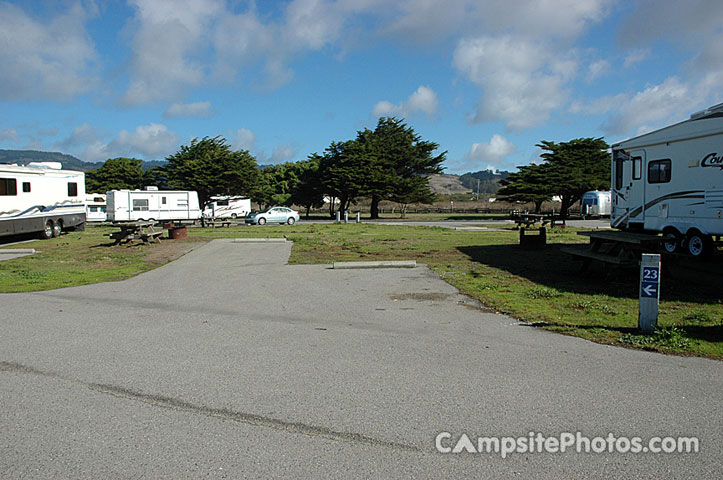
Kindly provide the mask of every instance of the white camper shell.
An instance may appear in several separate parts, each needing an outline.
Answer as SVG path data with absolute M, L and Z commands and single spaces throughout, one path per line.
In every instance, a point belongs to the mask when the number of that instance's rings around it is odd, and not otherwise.
M 613 202 L 610 226 L 621 229 L 665 233 L 667 240 L 664 246 L 668 252 L 683 250 L 694 256 L 699 256 L 711 251 L 714 239 L 718 241 L 723 233 L 723 103 L 693 114 L 688 120 L 612 145 L 612 170 Z
M 204 218 L 243 218 L 251 212 L 251 201 L 248 197 L 242 196 L 213 196 L 205 207 L 203 213 Z
M 609 217 L 611 214 L 611 191 L 595 191 L 589 191 L 584 193 L 581 199 L 581 212 L 584 217 Z
M 88 222 L 104 222 L 107 220 L 106 207 L 106 194 L 87 194 L 85 202 L 86 208 L 86 218 Z
M 113 190 L 106 193 L 107 219 L 113 222 L 146 221 L 174 221 L 180 223 L 193 222 L 201 217 L 197 192 L 193 191 L 160 191 L 151 186 L 144 190 Z
M 86 218 L 84 201 L 85 195 L 85 181 L 84 172 L 63 170 L 60 162 L 34 162 L 25 166 L 0 164 L 0 236 L 38 232 L 45 238 L 57 237 L 64 230 L 84 230 Z

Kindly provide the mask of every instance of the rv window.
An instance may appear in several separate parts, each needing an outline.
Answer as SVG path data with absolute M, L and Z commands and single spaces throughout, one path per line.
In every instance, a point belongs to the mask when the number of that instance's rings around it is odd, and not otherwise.
M 642 162 L 642 157 L 632 157 L 633 165 L 633 171 L 632 175 L 634 180 L 637 180 L 641 178 Z
M 23 182 L 23 191 L 24 193 L 28 193 L 31 192 L 31 186 L 30 182 Z
M 147 211 L 149 210 L 148 205 L 148 199 L 133 199 L 133 206 L 132 210 L 135 211 Z
M 17 186 L 16 179 L 4 179 L 0 178 L 0 196 L 12 196 L 17 195 Z
M 666 183 L 671 181 L 671 159 L 665 159 L 663 160 L 653 161 L 648 164 L 648 183 Z
M 166 205 L 167 203 L 167 197 L 163 196 L 165 197 L 161 197 L 161 201 L 162 205 Z
M 73 197 L 78 196 L 78 190 L 77 183 L 73 182 L 69 182 L 68 185 L 68 195 L 69 197 Z
M 618 190 L 622 188 L 623 180 L 623 158 L 616 158 L 615 163 L 615 188 Z
M 227 206 L 229 205 L 229 201 L 227 200 L 219 200 L 215 203 L 217 203 L 217 206 Z
M 96 212 L 98 211 L 98 207 L 94 206 L 90 206 L 89 209 L 90 212 Z
M 105 213 L 106 213 L 106 207 L 104 206 L 100 206 L 102 207 L 99 207 L 100 212 Z

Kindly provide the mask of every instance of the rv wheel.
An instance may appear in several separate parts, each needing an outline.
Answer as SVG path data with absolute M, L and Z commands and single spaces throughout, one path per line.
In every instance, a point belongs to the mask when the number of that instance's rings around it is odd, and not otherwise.
M 707 255 L 710 251 L 710 238 L 696 231 L 692 231 L 694 232 L 689 233 L 686 240 L 688 253 L 694 257 L 702 257 Z
M 44 239 L 49 239 L 53 237 L 54 228 L 54 224 L 51 220 L 47 220 L 45 224 L 43 231 L 41 233 L 41 237 Z
M 663 248 L 665 252 L 669 253 L 673 253 L 681 249 L 682 239 L 678 233 L 674 231 L 669 231 L 664 234 Z
M 234 214 L 231 214 L 231 218 L 235 219 L 237 218 L 237 214 L 236 213 L 232 213 Z
M 62 231 L 62 222 L 63 221 L 59 220 L 53 224 L 53 231 L 52 233 L 53 237 L 58 237 L 61 235 Z

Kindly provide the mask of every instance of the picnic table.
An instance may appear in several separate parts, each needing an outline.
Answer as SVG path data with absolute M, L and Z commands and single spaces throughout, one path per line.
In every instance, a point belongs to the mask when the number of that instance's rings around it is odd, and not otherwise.
M 589 246 L 579 247 L 562 247 L 562 251 L 582 260 L 581 271 L 586 271 L 593 260 L 601 261 L 606 265 L 610 264 L 625 267 L 639 266 L 640 258 L 642 253 L 659 251 L 660 244 L 664 241 L 663 237 L 649 234 L 608 230 L 578 231 L 578 235 L 586 236 L 590 238 Z
M 107 234 L 105 234 L 115 241 L 114 246 L 123 243 L 128 243 L 134 240 L 140 240 L 144 243 L 159 242 L 163 234 L 163 230 L 155 230 L 153 222 L 131 222 L 113 223 L 112 226 L 121 230 Z
M 564 224 L 564 220 L 559 215 L 551 214 L 540 214 L 515 211 L 511 213 L 510 217 L 516 224 L 516 228 L 529 228 L 538 223 L 545 227 L 548 223 L 551 227 L 555 227 L 556 223 L 561 222 Z

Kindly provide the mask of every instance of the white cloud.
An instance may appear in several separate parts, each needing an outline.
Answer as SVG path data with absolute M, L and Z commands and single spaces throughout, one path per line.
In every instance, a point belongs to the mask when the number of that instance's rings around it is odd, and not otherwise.
M 670 77 L 660 84 L 649 86 L 645 89 L 621 101 L 619 106 L 615 113 L 603 124 L 603 128 L 607 134 L 612 135 L 639 134 L 674 121 L 682 121 L 697 107 L 702 105 L 706 94 L 700 89 L 693 88 L 676 77 Z
M 615 0 L 562 0 L 550 1 L 528 0 L 516 0 L 512 2 L 504 0 L 448 0 L 443 2 L 430 0 L 405 0 L 386 4 L 382 8 L 387 10 L 392 9 L 391 20 L 381 27 L 381 31 L 399 38 L 419 42 L 434 42 L 441 37 L 463 35 L 463 36 L 478 35 L 483 32 L 488 35 L 498 35 L 504 33 L 511 33 L 531 39 L 540 38 L 573 38 L 579 35 L 587 25 L 605 18 Z
M 70 135 L 58 143 L 59 147 L 64 150 L 71 150 L 77 147 L 98 141 L 101 136 L 100 132 L 94 127 L 87 123 L 85 123 L 74 127 Z
M 640 62 L 646 59 L 650 54 L 650 49 L 637 49 L 632 51 L 627 54 L 624 60 L 623 67 L 627 68 Z
M 471 121 L 475 123 L 494 121 L 503 121 L 511 130 L 519 130 L 543 124 L 549 117 L 551 112 L 562 107 L 567 99 L 565 87 L 575 73 L 576 65 L 573 59 L 563 57 L 548 46 L 541 43 L 508 36 L 501 37 L 483 37 L 459 42 L 454 54 L 453 65 L 471 81 L 483 89 L 483 97 Z
M 470 161 L 487 163 L 488 164 L 498 164 L 506 157 L 516 152 L 517 150 L 516 146 L 501 135 L 495 134 L 488 142 L 473 143 L 470 150 L 465 157 Z
M 606 60 L 601 59 L 591 63 L 588 67 L 588 71 L 585 79 L 589 82 L 592 82 L 603 76 L 609 74 L 611 70 L 611 64 Z
M 437 111 L 439 102 L 436 93 L 429 87 L 425 86 L 421 86 L 409 96 L 407 100 L 398 105 L 392 103 L 386 100 L 378 102 L 373 109 L 372 115 L 376 117 L 387 116 L 398 116 L 405 117 L 412 116 L 418 113 L 423 113 L 430 117 L 434 115 Z
M 187 117 L 208 117 L 213 115 L 213 110 L 210 102 L 206 101 L 207 102 L 197 102 L 185 104 L 179 103 L 172 103 L 163 114 L 164 118 Z
M 205 76 L 203 62 L 196 59 L 195 55 L 203 46 L 206 40 L 204 33 L 210 29 L 212 20 L 224 10 L 222 0 L 132 0 L 136 10 L 135 21 L 138 27 L 132 42 L 131 79 L 123 100 L 130 105 L 134 105 L 176 98 L 188 87 L 200 85 Z
M 6 129 L 0 130 L 0 141 L 16 142 L 19 138 L 17 132 L 17 130 L 13 128 L 10 128 Z
M 66 100 L 89 91 L 97 84 L 91 70 L 97 56 L 94 46 L 85 28 L 85 22 L 95 13 L 79 3 L 73 4 L 67 11 L 48 18 L 34 19 L 17 6 L 6 3 L 0 3 L 0 85 L 0 98 L 12 100 L 34 100 L 39 99 Z
M 254 145 L 256 136 L 252 131 L 244 128 L 239 128 L 241 129 L 236 130 L 234 134 L 232 144 L 233 148 L 237 149 L 250 150 Z
M 174 153 L 179 144 L 179 137 L 173 132 L 169 131 L 167 127 L 161 124 L 151 123 L 152 124 L 138 126 L 134 132 L 129 132 L 123 129 L 109 145 L 110 151 L 128 152 L 128 154 L 139 153 L 144 156 L 149 156 L 153 157 L 164 156 Z
M 270 163 L 275 164 L 283 163 L 292 160 L 296 155 L 296 149 L 291 145 L 283 145 L 274 147 L 271 158 L 269 159 Z

